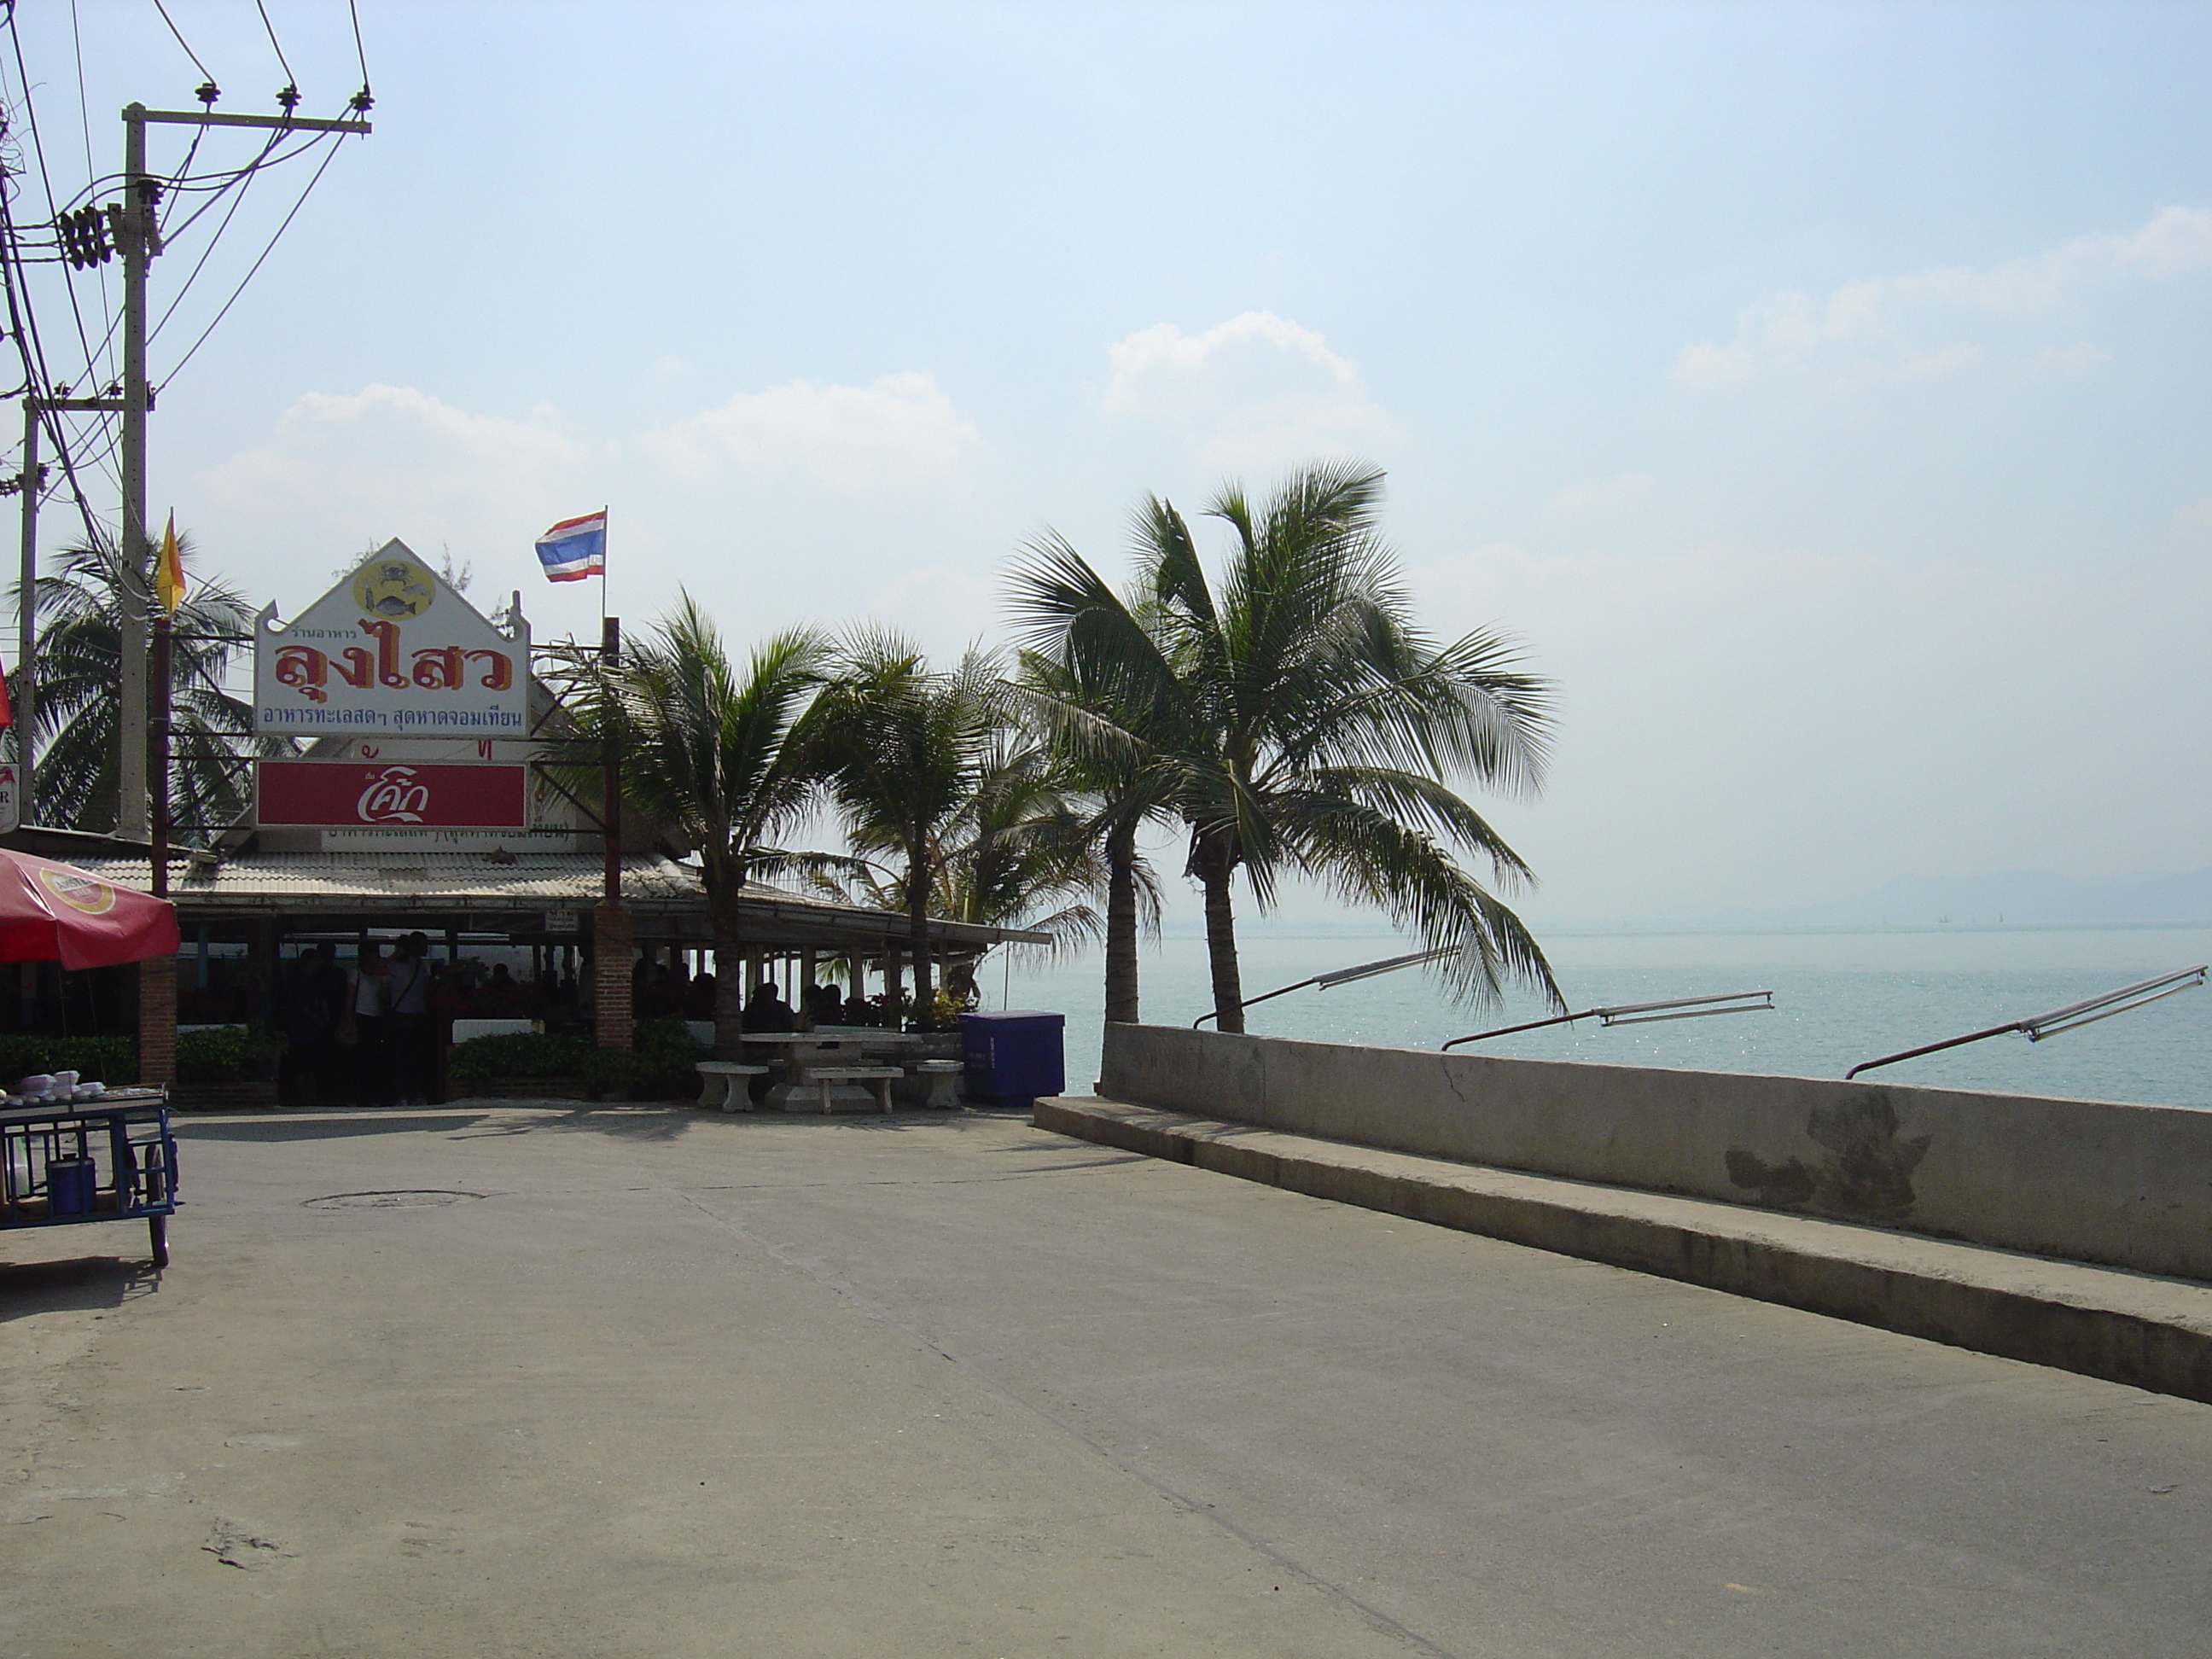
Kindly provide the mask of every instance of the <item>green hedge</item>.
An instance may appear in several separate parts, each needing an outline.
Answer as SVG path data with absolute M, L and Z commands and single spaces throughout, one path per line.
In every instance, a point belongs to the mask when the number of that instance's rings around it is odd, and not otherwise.
M 238 1083 L 272 1076 L 280 1048 L 278 1044 L 265 1036 L 252 1035 L 244 1028 L 222 1027 L 179 1034 L 177 1041 L 177 1082 L 192 1085 Z
M 681 1018 L 642 1022 L 635 1027 L 630 1051 L 601 1051 L 582 1035 L 524 1033 L 476 1038 L 453 1048 L 447 1066 L 448 1080 L 459 1084 L 497 1078 L 581 1078 L 596 1097 L 612 1099 L 682 1097 L 697 1093 L 698 1079 L 693 1066 L 711 1051 L 693 1040 Z
M 562 1078 L 582 1076 L 585 1059 L 592 1050 L 589 1038 L 574 1034 L 518 1033 L 477 1037 L 453 1047 L 448 1061 L 447 1076 L 454 1081 L 471 1081 L 496 1078 Z
M 0 1034 L 0 1083 L 11 1091 L 21 1077 L 75 1069 L 84 1081 L 99 1081 L 115 1087 L 137 1081 L 136 1040 L 126 1036 L 59 1037 L 24 1034 Z

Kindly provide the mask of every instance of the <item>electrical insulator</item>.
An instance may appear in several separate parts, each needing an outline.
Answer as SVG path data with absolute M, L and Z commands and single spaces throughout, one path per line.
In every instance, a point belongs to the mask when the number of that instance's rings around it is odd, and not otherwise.
M 288 115 L 293 112 L 301 100 L 301 96 L 295 84 L 288 84 L 276 94 L 276 100 Z
M 207 79 L 195 91 L 195 96 L 210 109 L 221 95 L 219 88 L 212 79 Z
M 106 214 L 98 207 L 88 206 L 74 212 L 59 215 L 55 222 L 64 255 L 73 268 L 81 270 L 107 262 L 113 255 L 106 234 Z

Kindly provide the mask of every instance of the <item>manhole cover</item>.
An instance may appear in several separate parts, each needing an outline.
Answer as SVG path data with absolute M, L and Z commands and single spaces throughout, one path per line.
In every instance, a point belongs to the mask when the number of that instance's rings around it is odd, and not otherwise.
M 388 1209 L 441 1206 L 486 1196 L 474 1192 L 429 1189 L 404 1189 L 338 1194 L 304 1200 L 304 1206 L 325 1210 Z

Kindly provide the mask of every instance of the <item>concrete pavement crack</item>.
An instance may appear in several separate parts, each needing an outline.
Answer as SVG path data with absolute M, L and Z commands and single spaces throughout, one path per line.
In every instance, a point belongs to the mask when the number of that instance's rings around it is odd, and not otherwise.
M 678 1195 L 714 1224 L 764 1253 L 785 1267 L 802 1273 L 872 1319 L 902 1334 L 928 1352 L 957 1366 L 982 1388 L 1056 1431 L 1179 1510 L 1200 1520 L 1351 1613 L 1377 1633 L 1391 1637 L 1435 1659 L 1462 1659 L 1220 1514 L 1217 1510 L 1146 1471 L 1073 1423 L 1046 1409 L 941 1344 L 829 1269 L 765 1238 L 679 1190 Z

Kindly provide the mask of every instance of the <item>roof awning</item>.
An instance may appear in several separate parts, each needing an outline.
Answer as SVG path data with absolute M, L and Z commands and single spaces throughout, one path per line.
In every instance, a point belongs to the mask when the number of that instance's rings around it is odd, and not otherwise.
M 169 893 L 185 927 L 281 918 L 302 932 L 342 926 L 448 927 L 526 934 L 574 935 L 577 922 L 600 902 L 604 866 L 595 854 L 526 853 L 500 858 L 473 851 L 241 854 L 215 861 L 204 856 L 173 864 Z M 854 906 L 754 882 L 741 900 L 747 945 L 761 948 L 896 949 L 908 939 L 908 918 L 900 913 Z M 625 858 L 621 883 L 638 938 L 705 943 L 709 936 L 704 888 L 696 868 L 657 855 Z M 931 918 L 927 928 L 935 945 L 973 951 L 1000 944 L 1050 945 L 1051 934 Z M 136 853 L 106 857 L 78 851 L 78 865 L 116 884 L 144 886 L 151 878 L 149 860 Z

